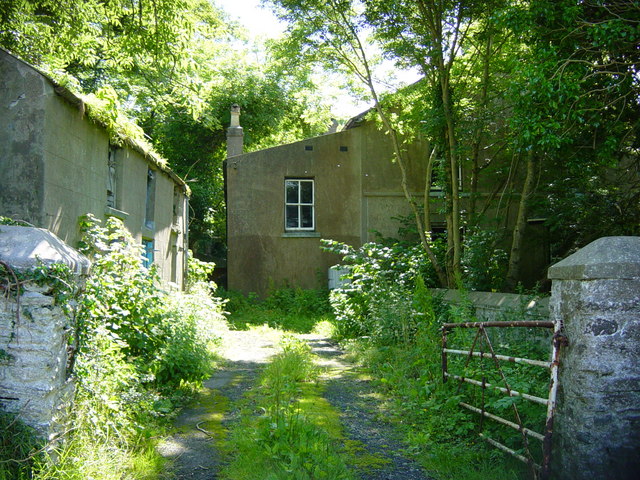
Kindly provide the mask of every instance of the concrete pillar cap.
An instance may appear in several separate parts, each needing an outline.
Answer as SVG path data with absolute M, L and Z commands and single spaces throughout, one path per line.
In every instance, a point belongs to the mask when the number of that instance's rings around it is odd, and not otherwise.
M 548 273 L 548 279 L 570 280 L 640 278 L 640 237 L 626 236 L 617 236 L 615 237 L 604 237 L 594 241 L 570 256 L 550 267 Z
M 16 270 L 28 270 L 34 268 L 40 260 L 46 264 L 61 263 L 67 265 L 78 275 L 85 275 L 89 273 L 91 263 L 86 257 L 70 247 L 55 235 L 47 230 L 33 227 L 0 225 L 0 259 Z

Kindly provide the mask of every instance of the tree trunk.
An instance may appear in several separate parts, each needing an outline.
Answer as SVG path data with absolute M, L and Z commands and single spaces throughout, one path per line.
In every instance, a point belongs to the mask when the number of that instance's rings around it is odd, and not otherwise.
M 535 189 L 535 179 L 537 167 L 537 158 L 532 149 L 528 153 L 526 167 L 526 178 L 522 189 L 516 221 L 513 231 L 512 246 L 511 246 L 508 269 L 506 280 L 507 289 L 514 290 L 517 284 L 522 256 L 522 248 L 528 213 L 529 201 Z
M 485 111 L 486 111 L 490 71 L 489 67 L 492 50 L 492 39 L 490 34 L 487 39 L 486 48 L 483 57 L 482 87 L 480 96 L 477 122 L 474 134 L 472 149 L 472 168 L 470 192 L 469 218 L 476 224 L 477 197 L 478 181 L 480 171 L 480 153 L 482 141 L 484 134 Z

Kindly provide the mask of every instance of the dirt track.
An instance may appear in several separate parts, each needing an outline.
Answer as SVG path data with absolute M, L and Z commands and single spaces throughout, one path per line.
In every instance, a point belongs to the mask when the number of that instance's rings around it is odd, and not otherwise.
M 170 478 L 177 480 L 216 480 L 224 458 L 216 446 L 216 439 L 237 419 L 238 413 L 234 406 L 246 390 L 251 388 L 261 368 L 277 350 L 278 335 L 272 331 L 264 329 L 245 331 L 229 331 L 224 337 L 223 355 L 227 362 L 226 366 L 214 374 L 204 385 L 203 393 L 191 406 L 183 410 L 176 421 L 176 433 L 164 441 L 158 448 L 159 452 L 171 461 Z M 354 456 L 353 469 L 362 480 L 426 480 L 430 478 L 419 465 L 404 454 L 404 446 L 392 426 L 380 419 L 380 402 L 369 382 L 363 379 L 345 359 L 342 352 L 328 339 L 315 335 L 298 335 L 310 344 L 320 363 L 327 370 L 321 380 L 326 383 L 326 398 L 339 411 L 344 430 L 345 436 L 352 445 L 358 444 L 358 453 Z M 216 423 L 223 428 L 207 427 Z

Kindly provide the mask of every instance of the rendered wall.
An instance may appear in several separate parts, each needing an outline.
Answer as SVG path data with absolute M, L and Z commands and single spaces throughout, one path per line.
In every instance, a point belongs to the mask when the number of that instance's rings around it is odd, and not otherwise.
M 229 158 L 227 162 L 228 254 L 228 288 L 264 294 L 271 285 L 280 286 L 286 282 L 305 288 L 315 288 L 326 285 L 328 268 L 339 261 L 339 257 L 320 251 L 320 238 L 328 238 L 359 246 L 361 230 L 361 184 L 359 154 L 360 143 L 352 130 L 323 136 L 275 148 Z M 289 178 L 313 178 L 315 182 L 315 212 L 316 228 L 314 232 L 287 234 L 284 224 L 284 179 Z
M 44 122 L 44 113 L 46 106 L 45 95 L 49 87 L 43 77 L 26 65 L 0 50 L 0 172 L 0 215 L 18 217 L 37 225 L 41 223 L 43 196 L 42 184 L 44 173 L 44 166 L 42 158 L 43 140 L 41 133 Z

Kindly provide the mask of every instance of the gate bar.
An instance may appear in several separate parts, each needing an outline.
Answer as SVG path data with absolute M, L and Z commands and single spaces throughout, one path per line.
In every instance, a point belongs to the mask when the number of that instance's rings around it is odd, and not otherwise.
M 524 427 L 521 429 L 519 425 L 513 422 L 511 422 L 501 417 L 492 414 L 471 405 L 467 404 L 463 402 L 459 402 L 459 405 L 469 410 L 479 414 L 503 424 L 512 428 L 518 431 L 522 431 L 529 436 L 536 439 L 540 441 L 544 441 L 544 436 L 539 433 Z
M 537 470 L 540 470 L 540 466 L 534 462 L 519 454 L 514 450 L 487 436 L 482 433 L 478 433 L 481 438 L 497 448 L 517 458 L 523 462 L 531 466 Z
M 488 321 L 486 322 L 474 322 L 452 323 L 444 323 L 441 327 L 445 329 L 458 328 L 472 328 L 495 327 L 531 327 L 554 328 L 554 322 L 548 321 Z
M 496 354 L 493 357 L 490 353 L 482 352 L 477 352 L 460 350 L 450 349 L 444 349 L 445 352 L 450 353 L 462 355 L 471 355 L 476 357 L 485 358 L 496 358 L 500 360 L 518 363 L 528 364 L 542 367 L 547 368 L 551 368 L 553 362 L 533 360 L 529 359 L 502 355 Z
M 510 396 L 519 396 L 526 399 L 531 401 L 537 403 L 547 406 L 550 400 L 543 398 L 539 397 L 516 391 L 512 389 L 511 390 L 491 384 L 487 383 L 483 383 L 479 381 L 464 377 L 462 377 L 445 372 L 444 375 L 451 378 L 468 383 L 478 386 L 483 387 L 483 385 L 490 388 L 493 388 L 509 395 Z

